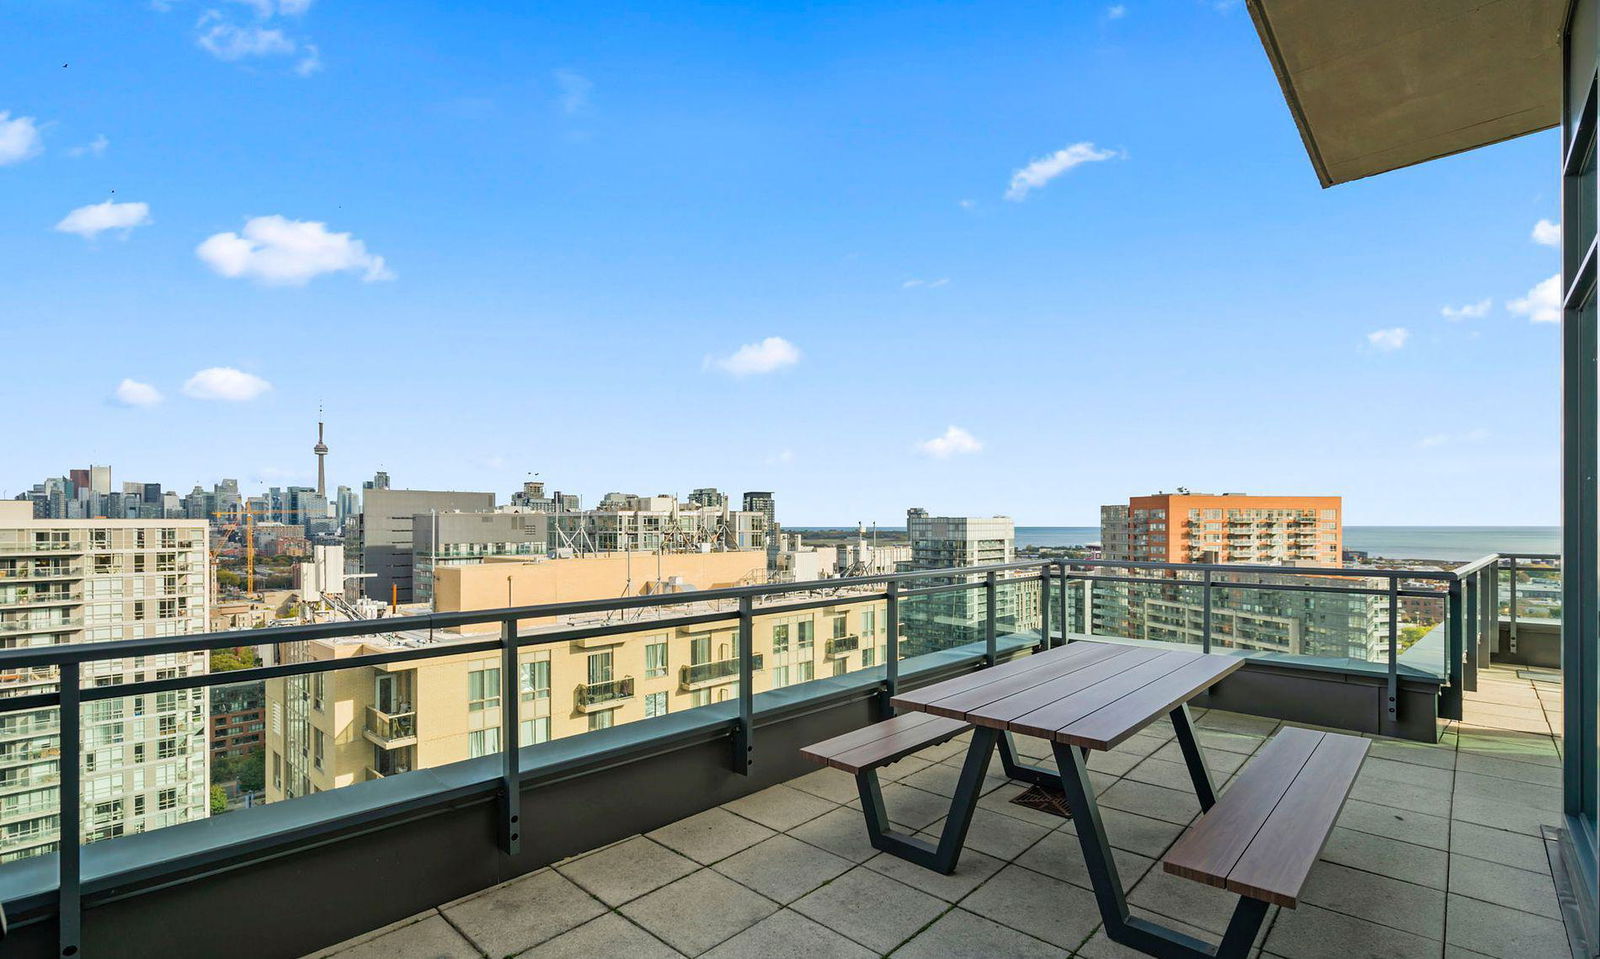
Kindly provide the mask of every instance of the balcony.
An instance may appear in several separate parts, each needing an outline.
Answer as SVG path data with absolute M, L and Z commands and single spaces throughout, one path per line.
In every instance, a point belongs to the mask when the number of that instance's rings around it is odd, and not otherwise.
M 366 710 L 366 724 L 363 732 L 366 739 L 383 749 L 390 750 L 414 745 L 417 741 L 416 728 L 416 712 L 409 712 L 394 714 L 386 713 L 369 705 Z
M 330 958 L 393 954 L 423 939 L 440 955 L 665 955 L 661 941 L 690 956 L 836 955 L 1137 956 L 1108 942 L 1100 924 L 1071 823 L 1012 802 L 1026 787 L 996 776 L 985 783 L 960 867 L 948 878 L 877 853 L 866 840 L 849 775 L 820 769 L 726 803 L 691 821 L 671 821 L 614 845 L 599 846 L 526 878 L 495 885 L 461 902 L 416 911 L 400 926 L 332 950 Z M 1443 743 L 1428 745 L 1378 738 L 1299 908 L 1275 910 L 1256 944 L 1263 956 L 1282 957 L 1489 955 L 1512 959 L 1568 955 L 1538 826 L 1559 819 L 1559 686 L 1521 679 L 1512 668 L 1490 667 L 1466 702 L 1466 720 Z M 1196 927 L 1196 934 L 1213 940 L 1228 919 L 1233 897 L 1165 874 L 1157 859 L 1199 809 L 1185 783 L 1172 728 L 1163 724 L 1090 761 L 1105 807 L 1123 835 L 1115 851 L 1134 915 Z M 1219 783 L 1241 767 L 1281 725 L 1280 721 L 1226 711 L 1195 709 L 1201 741 Z M 886 769 L 884 791 L 937 810 L 959 771 L 964 738 L 923 752 Z M 708 888 L 720 889 L 717 920 L 676 905 L 702 902 Z M 1049 762 L 1035 740 L 1018 741 L 1028 761 Z M 541 916 L 539 922 L 503 923 L 506 915 Z
M 721 683 L 737 681 L 740 674 L 740 660 L 736 658 L 689 665 L 680 667 L 680 687 L 686 690 L 700 688 Z M 758 653 L 752 656 L 752 672 L 763 669 L 763 655 Z
M 1011 564 L 995 571 L 1051 581 L 1040 622 L 994 624 L 993 637 L 914 653 L 891 627 L 884 665 L 757 693 L 748 683 L 725 701 L 421 769 L 411 748 L 371 750 L 351 767 L 355 784 L 214 818 L 88 844 L 78 850 L 82 881 L 58 897 L 59 856 L 0 865 L 0 897 L 12 922 L 9 955 L 58 954 L 56 913 L 79 908 L 85 955 L 205 954 L 212 933 L 182 918 L 291 891 L 337 906 L 290 924 L 268 914 L 227 912 L 239 957 L 303 955 L 379 929 L 360 949 L 398 955 L 420 941 L 431 954 L 511 955 L 548 943 L 549 951 L 638 953 L 664 941 L 690 954 L 767 955 L 780 942 L 805 952 L 922 955 L 962 942 L 979 955 L 1108 955 L 1069 822 L 1012 803 L 1023 786 L 990 775 L 957 874 L 946 877 L 870 853 L 849 779 L 801 761 L 797 746 L 873 721 L 883 689 L 908 689 L 1079 638 L 1127 642 L 1144 616 L 1139 586 L 1147 578 L 1186 597 L 1154 618 L 1184 625 L 1185 648 L 1245 658 L 1245 665 L 1194 704 L 1202 746 L 1221 786 L 1281 723 L 1311 723 L 1367 733 L 1377 744 L 1299 911 L 1274 914 L 1264 933 L 1268 956 L 1318 959 L 1329 942 L 1352 955 L 1438 955 L 1447 945 L 1503 957 L 1543 955 L 1561 927 L 1542 893 L 1539 827 L 1558 820 L 1557 739 L 1550 722 L 1561 687 L 1521 674 L 1536 665 L 1543 625 L 1520 619 L 1520 663 L 1496 664 L 1508 641 L 1486 612 L 1511 568 L 1498 556 L 1449 570 L 1296 569 L 1292 576 L 1342 585 L 1295 584 L 1294 598 L 1337 590 L 1341 598 L 1426 595 L 1442 601 L 1447 622 L 1415 642 L 1371 618 L 1377 645 L 1338 656 L 1237 648 L 1220 626 L 1235 594 L 1267 606 L 1280 581 L 1248 582 L 1237 568 L 1089 561 Z M 1198 810 L 1173 774 L 1180 749 L 1162 722 L 1093 762 L 1105 809 L 1120 822 L 1133 910 L 1211 930 L 1224 898 L 1168 877 L 1154 861 Z M 117 643 L 118 658 L 159 643 L 180 652 L 255 643 L 527 618 L 524 608 Z M 885 776 L 892 809 L 931 825 L 957 777 L 959 741 L 894 764 Z M 342 658 L 326 667 L 341 670 L 504 650 L 496 639 Z M 709 600 L 762 596 L 761 616 L 816 604 L 804 582 L 704 592 Z M 0 650 L 0 669 L 75 670 L 78 647 Z M 70 728 L 97 702 L 155 692 L 162 680 L 87 689 L 61 707 Z M 978 569 L 929 588 L 901 575 L 901 630 L 918 595 L 985 588 Z M 584 706 L 634 692 L 628 678 L 577 688 Z M 370 711 L 365 725 L 399 740 L 406 716 Z M 694 666 L 680 678 L 738 677 L 738 660 Z M 579 628 L 518 636 L 521 647 L 570 642 Z M 229 677 L 267 679 L 304 670 L 302 663 L 263 667 Z M 719 896 L 715 922 L 683 903 L 703 902 L 709 884 Z M 1209 570 L 1233 577 L 1205 592 L 1194 575 Z M 45 691 L 11 708 L 36 710 L 59 700 Z M 858 600 L 840 593 L 830 605 L 880 602 L 869 586 Z M 80 745 L 63 736 L 61 762 L 71 768 Z M 893 902 L 863 920 L 857 903 Z M 1114 575 L 1117 591 L 1085 588 Z M 1020 742 L 1024 756 L 1040 757 L 1039 743 Z M 1386 718 L 1380 704 L 1393 692 L 1396 710 Z M 649 631 L 679 625 L 669 613 Z
M 849 635 L 842 637 L 830 638 L 825 644 L 825 655 L 829 658 L 833 658 L 847 655 L 858 650 L 861 644 L 861 637 L 857 635 Z
M 619 679 L 578 685 L 574 694 L 575 704 L 580 710 L 605 707 L 630 699 L 634 696 L 635 684 L 633 677 L 626 677 Z

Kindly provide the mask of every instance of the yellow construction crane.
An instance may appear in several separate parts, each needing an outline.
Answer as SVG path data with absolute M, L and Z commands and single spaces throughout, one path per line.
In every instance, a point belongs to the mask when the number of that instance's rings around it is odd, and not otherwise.
M 246 559 L 246 593 L 255 594 L 255 566 L 254 519 L 256 515 L 285 516 L 290 517 L 299 516 L 300 510 L 292 508 L 282 510 L 266 507 L 255 509 L 242 506 L 236 509 L 225 512 L 214 512 L 210 515 L 216 518 L 229 521 L 219 524 L 224 529 L 237 530 L 241 523 L 234 517 L 242 515 L 243 519 Z M 216 551 L 212 553 L 215 561 Z

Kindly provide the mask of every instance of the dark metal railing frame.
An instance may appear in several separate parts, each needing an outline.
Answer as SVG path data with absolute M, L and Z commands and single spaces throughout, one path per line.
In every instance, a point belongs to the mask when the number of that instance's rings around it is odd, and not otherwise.
M 519 795 L 518 656 L 521 649 L 602 636 L 734 621 L 738 630 L 739 710 L 731 731 L 733 771 L 747 776 L 754 761 L 753 625 L 756 617 L 884 600 L 887 606 L 885 673 L 879 693 L 879 713 L 890 717 L 899 682 L 900 604 L 904 599 L 977 589 L 985 593 L 983 666 L 992 666 L 998 660 L 998 593 L 1003 584 L 1023 584 L 1036 577 L 1040 590 L 1040 649 L 1057 645 L 1051 629 L 1050 585 L 1058 582 L 1060 643 L 1068 641 L 1068 582 L 1138 582 L 1202 588 L 1202 652 L 1211 653 L 1211 593 L 1218 588 L 1352 593 L 1389 597 L 1388 715 L 1396 719 L 1398 601 L 1401 596 L 1439 596 L 1441 591 L 1401 588 L 1400 579 L 1441 581 L 1447 601 L 1447 689 L 1454 689 L 1456 714 L 1463 682 L 1475 689 L 1477 662 L 1489 653 L 1483 624 L 1495 622 L 1496 580 L 1501 560 L 1556 558 L 1543 554 L 1492 554 L 1448 571 L 1173 563 L 1146 561 L 1055 559 L 784 584 L 769 584 L 666 594 L 128 640 L 0 650 L 0 669 L 58 668 L 58 690 L 0 699 L 0 713 L 58 707 L 62 731 L 80 729 L 83 703 L 480 652 L 498 652 L 501 657 L 501 744 L 499 849 L 510 855 L 520 851 Z M 243 645 L 271 645 L 407 631 L 434 631 L 476 625 L 496 625 L 500 635 L 333 660 L 285 663 L 233 671 L 86 688 L 79 683 L 82 663 L 206 651 Z M 81 793 L 81 736 L 61 735 L 60 776 L 61 849 L 57 890 L 60 956 L 75 956 L 81 948 L 82 860 L 81 825 Z M 605 612 L 612 613 L 732 601 L 737 608 L 522 633 L 518 624 L 523 620 Z M 1216 581 L 1217 573 L 1388 579 L 1386 588 L 1320 588 L 1309 585 Z M 1098 568 L 1132 571 L 1194 572 L 1201 580 L 1089 573 Z M 756 606 L 757 598 L 832 591 L 832 596 Z M 1465 593 L 1482 601 L 1470 616 Z M 907 585 L 929 579 L 942 581 L 928 586 Z

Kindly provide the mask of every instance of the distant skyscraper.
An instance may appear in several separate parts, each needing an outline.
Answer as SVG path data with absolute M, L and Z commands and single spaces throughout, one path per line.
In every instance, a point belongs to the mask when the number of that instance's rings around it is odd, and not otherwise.
M 728 496 L 715 488 L 698 488 L 691 492 L 688 498 L 690 502 L 700 506 L 720 508 L 728 504 Z
M 775 528 L 775 509 L 774 494 L 769 491 L 748 491 L 743 494 L 743 509 L 747 512 L 761 512 L 766 518 L 768 530 Z
M 319 496 L 326 497 L 325 457 L 330 450 L 324 441 L 324 425 L 319 416 L 318 429 L 318 440 L 314 448 L 314 452 L 317 458 L 317 475 L 318 479 L 316 490 Z
M 922 508 L 911 508 L 907 515 L 907 529 L 911 547 L 911 561 L 907 568 L 914 570 L 950 569 L 1008 563 L 1014 559 L 1014 524 L 1010 517 L 932 517 Z M 985 638 L 987 606 L 983 590 L 962 590 L 926 596 L 916 615 L 905 618 L 902 648 L 906 655 L 915 655 L 981 641 Z M 1039 601 L 1037 589 L 1026 589 L 1019 585 L 997 593 L 996 612 L 1002 630 L 1027 619 L 1029 611 L 1036 611 Z M 959 577 L 946 580 L 929 580 L 928 584 L 959 582 Z
M 380 470 L 376 472 L 374 478 L 363 483 L 363 490 L 385 490 L 390 489 L 390 479 L 389 474 L 385 471 Z

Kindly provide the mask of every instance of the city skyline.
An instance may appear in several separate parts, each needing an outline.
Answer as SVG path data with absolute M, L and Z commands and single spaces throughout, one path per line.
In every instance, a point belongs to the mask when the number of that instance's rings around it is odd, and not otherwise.
M 1009 513 L 1022 525 L 1092 523 L 1097 505 L 1138 489 L 1339 492 L 1355 524 L 1552 524 L 1557 517 L 1557 341 L 1545 281 L 1557 268 L 1551 131 L 1331 191 L 1311 191 L 1301 144 L 1242 5 L 949 9 L 684 11 L 664 5 L 634 19 L 498 9 L 368 16 L 349 4 L 231 5 L 219 21 L 178 4 L 113 6 L 84 18 L 73 8 L 30 3 L 0 44 L 16 74 L 0 105 L 8 329 L 72 331 L 70 349 L 39 350 L 0 390 L 14 404 L 48 392 L 56 415 L 19 424 L 6 496 L 67 463 L 101 462 L 181 488 L 236 475 L 249 486 L 316 485 L 304 426 L 326 404 L 334 486 L 387 469 L 412 488 L 515 490 L 530 469 L 579 490 L 778 489 L 790 525 L 894 524 L 911 501 L 953 514 Z M 1517 470 L 1485 469 L 1489 451 L 1516 450 Z

